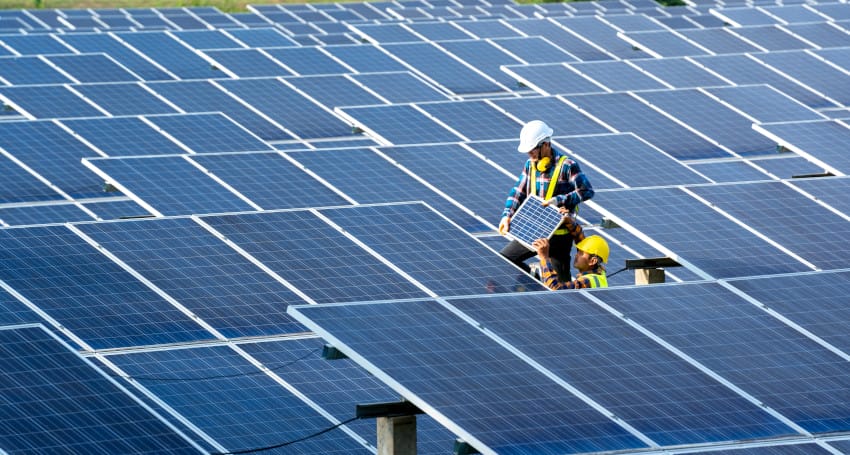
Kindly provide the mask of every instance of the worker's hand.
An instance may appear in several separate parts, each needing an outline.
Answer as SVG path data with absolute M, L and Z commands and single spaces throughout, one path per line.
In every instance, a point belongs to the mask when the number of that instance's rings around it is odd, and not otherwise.
M 502 235 L 504 235 L 508 233 L 510 229 L 510 217 L 506 216 L 501 219 L 501 220 L 498 227 L 498 232 Z
M 542 202 L 542 206 L 547 207 L 545 206 L 553 205 L 557 206 L 557 198 L 554 197 L 546 200 L 544 200 Z
M 543 238 L 539 238 L 532 242 L 532 246 L 537 252 L 538 257 L 541 259 L 547 259 L 549 254 L 549 243 L 548 239 Z
M 559 213 L 565 216 L 570 215 L 570 211 L 567 207 L 563 206 L 559 207 Z

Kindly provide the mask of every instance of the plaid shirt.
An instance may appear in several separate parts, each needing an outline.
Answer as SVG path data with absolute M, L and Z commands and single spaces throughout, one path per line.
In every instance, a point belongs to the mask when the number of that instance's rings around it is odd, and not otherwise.
M 557 206 L 566 207 L 573 213 L 578 204 L 593 197 L 594 192 L 588 178 L 582 173 L 579 164 L 568 158 L 564 162 L 557 181 L 553 197 L 557 198 Z M 502 216 L 512 216 L 527 197 L 530 178 L 529 171 L 535 172 L 536 187 L 533 191 L 544 200 L 548 186 L 557 164 L 562 154 L 553 149 L 552 166 L 544 172 L 540 172 L 532 168 L 531 159 L 527 160 L 520 177 L 508 195 Z

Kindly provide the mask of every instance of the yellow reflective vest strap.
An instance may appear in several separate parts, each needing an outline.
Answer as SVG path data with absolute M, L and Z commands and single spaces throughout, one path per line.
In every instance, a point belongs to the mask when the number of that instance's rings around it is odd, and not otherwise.
M 563 164 L 567 157 L 562 155 L 559 159 L 552 175 L 546 193 L 545 200 L 551 199 L 553 197 L 557 184 L 558 179 L 563 166 Z M 529 175 L 530 177 L 528 194 L 537 194 L 536 179 L 537 170 L 534 168 L 533 164 L 529 159 Z
M 603 288 L 608 287 L 607 278 L 606 274 L 587 274 L 582 276 L 583 278 L 587 278 L 591 284 L 590 288 Z

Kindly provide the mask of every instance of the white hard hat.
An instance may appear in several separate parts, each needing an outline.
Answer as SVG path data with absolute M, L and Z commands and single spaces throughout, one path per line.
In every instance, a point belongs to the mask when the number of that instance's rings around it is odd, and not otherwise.
M 554 130 L 541 120 L 534 120 L 525 124 L 522 129 L 520 135 L 520 141 L 517 150 L 521 153 L 527 153 L 534 149 L 540 142 L 552 136 Z

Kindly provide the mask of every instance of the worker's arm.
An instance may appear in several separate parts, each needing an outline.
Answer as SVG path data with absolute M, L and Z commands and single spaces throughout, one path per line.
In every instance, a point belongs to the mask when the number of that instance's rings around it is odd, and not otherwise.
M 582 202 L 591 199 L 595 194 L 591 184 L 586 175 L 582 172 L 577 162 L 567 159 L 564 163 L 559 176 L 559 185 L 566 187 L 565 192 L 556 195 L 543 205 L 554 204 L 560 207 L 565 207 L 570 211 L 574 211 L 577 206 Z
M 509 218 L 513 215 L 528 195 L 527 190 L 529 179 L 530 160 L 525 163 L 522 174 L 519 177 L 516 183 L 509 193 L 505 203 L 505 207 L 502 214 L 502 219 Z

